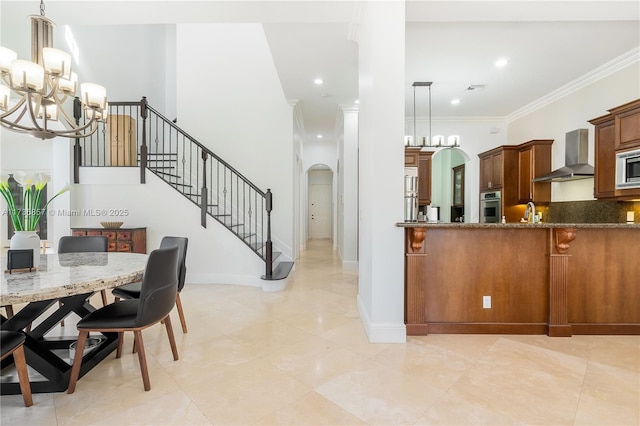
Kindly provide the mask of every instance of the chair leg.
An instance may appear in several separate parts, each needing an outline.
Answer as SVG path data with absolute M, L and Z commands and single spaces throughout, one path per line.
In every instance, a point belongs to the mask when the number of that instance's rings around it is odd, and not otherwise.
M 108 303 L 107 297 L 106 290 L 101 290 L 101 294 L 103 306 L 106 306 Z
M 175 361 L 179 360 L 177 348 L 175 341 L 173 330 L 171 322 L 170 317 L 168 314 L 166 318 L 165 316 L 164 322 L 167 332 L 174 360 Z
M 145 391 L 149 391 L 151 387 L 150 388 L 150 383 L 147 364 L 146 359 L 144 346 L 142 336 L 142 332 L 139 330 L 134 331 L 138 347 L 138 354 L 141 372 Z
M 14 316 L 14 311 L 12 305 L 6 305 L 4 306 L 7 316 L 7 318 L 10 318 Z
M 137 351 L 137 336 L 134 332 L 134 340 L 132 349 L 132 353 L 136 353 Z
M 89 331 L 84 330 L 80 330 L 77 342 L 75 355 L 70 377 L 68 392 L 70 395 L 75 391 L 76 383 L 78 379 L 79 374 L 83 356 L 83 350 Z
M 115 302 L 118 302 L 120 299 L 120 297 L 115 296 L 114 299 Z
M 65 325 L 64 320 L 64 319 L 60 321 L 60 325 L 63 326 Z M 62 302 L 58 302 L 58 306 L 60 307 L 62 306 Z M 30 324 L 29 328 L 31 326 Z
M 25 406 L 29 407 L 33 405 L 32 395 L 28 373 L 27 368 L 26 360 L 23 345 L 20 345 L 13 353 L 14 361 L 17 371 L 19 379 L 19 383 L 20 387 L 22 393 Z
M 118 333 L 118 343 L 116 355 L 116 358 L 120 358 L 122 354 L 122 350 L 124 337 L 124 331 L 123 333 L 122 331 Z
M 176 304 L 181 324 L 183 333 L 187 333 L 187 327 L 186 322 L 183 311 L 181 302 L 180 293 L 177 293 L 176 300 Z

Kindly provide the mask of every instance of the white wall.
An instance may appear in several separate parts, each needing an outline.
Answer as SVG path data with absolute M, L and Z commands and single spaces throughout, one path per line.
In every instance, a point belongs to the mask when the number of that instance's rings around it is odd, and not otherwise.
M 338 173 L 338 192 L 337 196 L 338 212 L 338 251 L 342 261 L 343 268 L 357 270 L 358 266 L 358 108 L 354 106 L 341 106 L 343 113 L 341 138 L 339 142 L 338 156 L 339 160 Z
M 555 139 L 552 148 L 552 171 L 565 165 L 565 134 L 575 129 L 584 128 L 589 129 L 589 164 L 594 165 L 594 126 L 587 121 L 606 114 L 607 110 L 636 99 L 640 98 L 640 64 L 637 62 L 541 108 L 508 124 L 508 140 L 510 144 L 518 144 L 533 139 Z M 594 179 L 585 179 L 576 181 L 557 183 L 552 183 L 552 201 L 593 200 Z
M 274 206 L 272 215 L 274 246 L 289 259 L 293 258 L 294 236 L 294 173 L 295 156 L 293 146 L 293 120 L 291 108 L 284 96 L 262 27 L 258 24 L 179 24 L 177 28 L 177 72 L 177 112 L 179 125 L 263 190 L 270 188 L 273 193 Z
M 81 185 L 74 185 L 71 209 L 78 212 L 88 208 L 98 211 L 126 210 L 126 216 L 96 216 L 82 215 L 71 218 L 71 227 L 100 226 L 99 221 L 124 220 L 124 227 L 147 227 L 147 252 L 158 247 L 163 236 L 169 235 L 189 237 L 189 244 L 187 262 L 188 271 L 187 283 L 237 284 L 259 286 L 263 284 L 260 275 L 264 274 L 264 262 L 236 237 L 212 218 L 207 217 L 207 229 L 200 226 L 200 209 L 153 174 L 147 171 L 147 184 L 139 184 L 139 171 L 135 168 L 81 168 Z
M 406 342 L 406 332 L 404 322 L 404 253 L 403 249 L 404 233 L 402 228 L 398 228 L 395 224 L 403 219 L 403 154 L 404 120 L 405 7 L 403 2 L 366 2 L 358 33 L 359 59 L 359 97 L 360 101 L 359 120 L 359 266 L 358 304 L 359 312 L 370 342 Z

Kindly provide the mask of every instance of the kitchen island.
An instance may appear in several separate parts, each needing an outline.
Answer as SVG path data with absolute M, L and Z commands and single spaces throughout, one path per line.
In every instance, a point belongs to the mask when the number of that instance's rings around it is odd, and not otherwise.
M 635 224 L 517 223 L 495 224 L 404 222 L 396 225 L 405 228 L 405 322 L 408 335 L 425 335 L 431 333 L 470 333 L 543 334 L 568 337 L 574 334 L 640 334 L 640 224 Z

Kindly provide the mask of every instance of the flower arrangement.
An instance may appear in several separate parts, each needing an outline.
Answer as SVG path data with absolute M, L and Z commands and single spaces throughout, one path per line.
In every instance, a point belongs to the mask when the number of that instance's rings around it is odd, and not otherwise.
M 14 172 L 13 177 L 23 189 L 23 209 L 18 209 L 8 182 L 10 176 L 5 174 L 0 175 L 0 191 L 8 207 L 8 213 L 13 225 L 15 231 L 35 231 L 42 216 L 45 212 L 49 204 L 58 196 L 70 189 L 68 184 L 49 199 L 43 208 L 40 208 L 42 191 L 47 183 L 51 180 L 51 176 L 47 173 L 34 172 L 36 173 Z

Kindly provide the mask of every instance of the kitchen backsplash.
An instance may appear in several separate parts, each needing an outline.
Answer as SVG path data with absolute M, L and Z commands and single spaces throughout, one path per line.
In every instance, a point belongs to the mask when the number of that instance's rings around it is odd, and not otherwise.
M 634 211 L 634 223 L 640 223 L 640 202 L 624 201 L 601 201 L 593 200 L 591 201 L 583 201 L 551 202 L 547 208 L 543 210 L 543 221 L 553 223 L 627 223 L 627 211 Z

